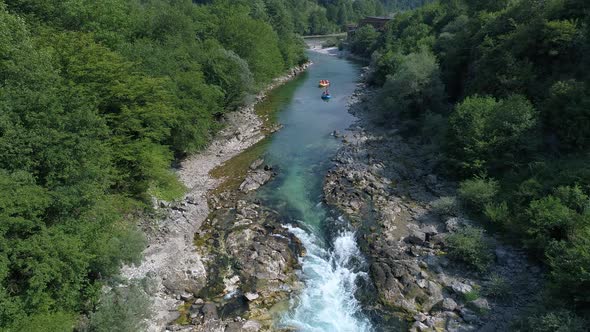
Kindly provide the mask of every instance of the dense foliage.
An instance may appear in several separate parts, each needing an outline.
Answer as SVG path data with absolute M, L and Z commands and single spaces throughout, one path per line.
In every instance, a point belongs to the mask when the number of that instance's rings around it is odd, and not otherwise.
M 448 174 L 463 180 L 459 192 L 471 214 L 510 234 L 548 267 L 550 279 L 548 312 L 538 314 L 527 321 L 525 329 L 555 330 L 547 326 L 562 325 L 575 330 L 584 325 L 580 317 L 590 318 L 590 174 L 588 166 L 590 147 L 590 43 L 590 7 L 585 0 L 538 0 L 489 1 L 441 0 L 418 9 L 398 14 L 378 37 L 374 31 L 363 31 L 364 38 L 351 39 L 351 49 L 363 55 L 371 54 L 371 83 L 380 87 L 379 108 L 384 122 L 401 120 L 412 132 L 429 135 L 422 138 L 444 153 L 443 165 Z M 471 256 L 478 267 L 483 267 L 480 251 L 473 242 L 479 235 L 465 234 L 454 238 L 455 252 L 465 258 Z M 437 210 L 446 211 L 450 202 L 436 202 Z
M 406 10 L 413 9 L 420 7 L 428 3 L 432 2 L 432 0 L 383 0 L 383 5 L 386 10 L 393 12 L 402 11 Z
M 311 18 L 295 19 L 309 10 L 320 10 L 325 21 L 327 9 L 313 2 L 302 11 L 300 1 L 215 1 L 200 5 L 190 1 L 144 0 L 64 1 L 11 0 L 0 3 L 0 208 L 0 329 L 25 331 L 72 330 L 81 311 L 91 317 L 90 331 L 115 330 L 114 323 L 126 323 L 120 330 L 135 330 L 138 324 L 126 318 L 142 316 L 117 309 L 118 297 L 130 297 L 142 303 L 140 292 L 101 294 L 101 288 L 117 274 L 122 264 L 138 262 L 145 243 L 144 236 L 134 227 L 137 216 L 150 209 L 152 197 L 168 200 L 181 196 L 184 190 L 170 169 L 174 160 L 203 147 L 220 125 L 218 119 L 226 112 L 242 105 L 249 95 L 289 68 L 306 61 L 301 40 L 295 32 L 310 33 Z

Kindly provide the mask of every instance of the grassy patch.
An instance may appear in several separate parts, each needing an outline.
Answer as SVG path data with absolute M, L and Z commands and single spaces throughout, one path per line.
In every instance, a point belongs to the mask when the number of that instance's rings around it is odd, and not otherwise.
M 433 202 L 432 205 L 433 210 L 438 214 L 442 216 L 456 216 L 458 213 L 458 205 L 455 197 L 443 196 L 445 197 L 441 197 Z
M 447 237 L 448 251 L 450 257 L 455 260 L 463 262 L 479 271 L 485 271 L 492 261 L 493 257 L 489 243 L 485 240 L 483 229 L 469 226 L 460 230 L 456 233 L 452 234 Z
M 179 325 L 186 325 L 190 324 L 191 320 L 190 319 L 190 311 L 189 311 L 192 304 L 192 302 L 186 302 L 184 303 L 178 307 L 178 312 L 180 313 L 180 317 L 175 320 L 175 323 Z
M 472 291 L 463 294 L 464 301 L 467 302 L 473 301 L 479 298 L 480 298 L 480 287 L 478 286 L 474 286 L 472 290 Z
M 157 182 L 153 182 L 149 189 L 149 193 L 158 199 L 163 200 L 168 202 L 177 200 L 183 197 L 187 190 L 187 188 L 183 185 L 174 172 L 170 171 L 161 174 L 160 178 Z
M 486 296 L 498 299 L 507 299 L 510 295 L 510 286 L 508 282 L 502 277 L 498 275 L 492 275 L 489 282 L 485 285 L 484 292 Z
M 270 141 L 268 137 L 255 144 L 241 153 L 227 161 L 223 164 L 211 170 L 210 175 L 217 179 L 224 179 L 226 180 L 213 191 L 215 193 L 219 193 L 230 190 L 237 190 L 247 174 L 249 167 L 252 163 L 263 155 Z

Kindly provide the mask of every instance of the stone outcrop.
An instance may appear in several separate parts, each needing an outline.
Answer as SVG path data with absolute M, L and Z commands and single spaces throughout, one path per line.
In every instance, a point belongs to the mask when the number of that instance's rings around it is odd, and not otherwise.
M 400 319 L 408 322 L 411 331 L 457 331 L 478 330 L 493 331 L 506 330 L 511 319 L 521 311 L 523 302 L 532 301 L 542 280 L 536 268 L 521 251 L 490 238 L 495 245 L 497 260 L 486 274 L 480 274 L 450 260 L 446 255 L 446 237 L 473 222 L 461 216 L 439 216 L 430 204 L 439 197 L 454 195 L 454 184 L 435 174 L 439 161 L 428 147 L 416 139 L 402 138 L 396 128 L 382 128 L 374 125 L 367 109 L 374 98 L 361 89 L 350 110 L 361 120 L 345 134 L 337 135 L 345 143 L 334 160 L 334 166 L 324 181 L 325 202 L 346 214 L 358 231 L 361 247 L 370 264 L 370 276 L 376 291 L 375 297 L 380 304 L 366 303 L 387 315 L 396 314 Z M 511 293 L 511 302 L 486 295 L 491 275 L 506 281 Z

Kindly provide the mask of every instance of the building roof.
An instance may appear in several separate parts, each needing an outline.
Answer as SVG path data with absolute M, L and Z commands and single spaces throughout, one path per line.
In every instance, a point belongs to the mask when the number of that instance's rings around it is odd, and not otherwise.
M 391 17 L 383 16 L 366 16 L 364 19 L 382 20 L 389 20 L 393 19 Z

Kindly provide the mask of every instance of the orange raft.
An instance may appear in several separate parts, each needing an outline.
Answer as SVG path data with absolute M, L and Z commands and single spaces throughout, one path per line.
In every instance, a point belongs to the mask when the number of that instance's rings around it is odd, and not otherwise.
M 319 83 L 319 87 L 328 87 L 330 84 L 329 80 L 320 80 Z

